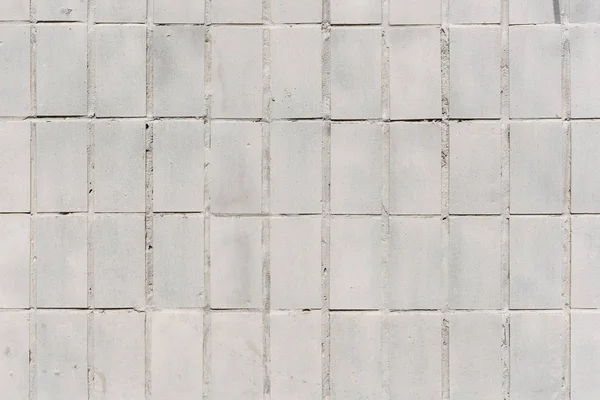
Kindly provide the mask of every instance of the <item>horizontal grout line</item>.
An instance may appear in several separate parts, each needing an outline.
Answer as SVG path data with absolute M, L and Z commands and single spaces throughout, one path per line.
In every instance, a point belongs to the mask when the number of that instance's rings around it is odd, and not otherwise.
M 152 310 L 143 308 L 127 307 L 38 307 L 37 308 L 33 307 L 23 308 L 0 308 L 0 313 L 5 312 L 25 312 L 38 310 L 47 311 L 95 311 L 99 312 L 108 311 L 132 311 L 142 313 L 161 311 L 204 311 L 207 307 L 156 307 Z M 502 309 L 448 309 L 446 313 L 487 313 L 500 314 L 504 312 Z M 274 313 L 280 313 L 289 312 L 300 313 L 322 311 L 324 308 L 271 308 L 270 311 Z M 543 309 L 539 308 L 519 309 L 512 308 L 506 311 L 516 313 L 562 312 L 562 308 L 547 308 Z M 392 313 L 442 313 L 443 309 L 398 309 L 392 308 L 388 311 Z M 223 312 L 262 312 L 263 308 L 209 308 L 208 311 Z M 371 308 L 359 309 L 341 309 L 329 308 L 330 311 L 343 313 L 358 312 L 362 313 L 366 312 L 375 313 L 380 312 L 380 310 Z M 591 313 L 600 312 L 600 308 L 574 308 L 569 308 L 574 311 Z
M 209 213 L 208 215 L 218 218 L 233 217 L 317 217 L 326 215 L 322 213 Z M 600 211 L 596 212 L 572 212 L 568 214 L 560 213 L 518 213 L 508 214 L 508 217 L 551 217 L 582 216 L 600 216 Z M 204 211 L 152 211 L 153 216 L 186 215 L 205 215 Z M 38 211 L 34 214 L 41 216 L 87 215 L 88 211 L 66 211 L 62 212 L 56 211 L 42 212 Z M 389 213 L 390 218 L 400 219 L 404 217 L 409 218 L 439 218 L 444 217 L 440 214 L 397 214 Z M 381 213 L 355 214 L 342 213 L 344 214 L 329 213 L 327 215 L 336 218 L 370 217 L 377 218 L 381 217 Z M 142 211 L 95 211 L 94 214 L 103 215 L 145 215 L 146 213 Z M 449 214 L 449 218 L 470 217 L 501 217 L 501 214 Z M 0 215 L 34 215 L 29 211 L 0 211 Z

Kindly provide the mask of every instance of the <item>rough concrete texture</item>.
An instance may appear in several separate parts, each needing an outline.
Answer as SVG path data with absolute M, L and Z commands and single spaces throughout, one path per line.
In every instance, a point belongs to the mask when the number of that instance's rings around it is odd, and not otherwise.
M 600 398 L 600 182 L 598 178 L 600 145 L 600 0 L 0 0 L 0 400 L 594 400 Z

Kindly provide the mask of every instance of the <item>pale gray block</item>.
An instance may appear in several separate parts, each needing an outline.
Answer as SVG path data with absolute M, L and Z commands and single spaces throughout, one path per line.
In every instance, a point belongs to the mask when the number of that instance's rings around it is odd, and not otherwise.
M 349 400 L 378 399 L 382 397 L 381 321 L 380 313 L 350 312 L 333 312 L 330 316 L 331 328 L 330 332 L 331 392 L 331 400 Z
M 441 0 L 389 0 L 389 21 L 390 25 L 409 25 L 414 24 L 418 25 L 423 24 L 441 24 Z
M 88 395 L 87 327 L 87 316 L 85 311 L 37 311 L 36 319 L 37 323 L 36 360 L 36 386 L 39 400 L 64 399 L 85 399 Z
M 500 118 L 501 77 L 500 73 L 501 55 L 500 40 L 500 26 L 462 26 L 450 28 L 450 115 L 454 118 Z
M 450 287 L 449 296 L 449 306 L 453 309 L 500 309 L 502 301 L 501 296 L 501 217 L 451 217 L 450 222 L 450 230 L 449 283 Z
M 513 121 L 510 128 L 510 209 L 512 213 L 561 213 L 564 206 L 566 139 L 560 121 Z
M 522 313 L 511 313 L 510 326 L 510 387 L 511 399 L 520 400 L 536 400 L 559 399 L 564 398 L 564 359 L 567 338 L 565 336 L 566 331 L 565 318 L 561 312 L 533 313 Z
M 216 23 L 262 23 L 262 0 L 212 0 L 211 18 L 211 22 Z
M 500 122 L 457 122 L 450 124 L 449 185 L 449 206 L 451 214 L 500 214 L 503 208 L 501 191 L 502 141 Z
M 571 306 L 575 308 L 600 308 L 600 270 L 598 267 L 600 260 L 600 216 L 572 216 L 571 271 Z
M 560 18 L 560 12 L 563 10 L 556 10 L 556 4 L 558 4 L 558 0 L 553 1 L 539 0 L 511 0 L 509 10 L 509 24 L 526 24 L 561 23 Z
M 501 18 L 502 6 L 502 0 L 452 0 L 449 4 L 449 22 L 453 24 L 469 24 L 492 23 L 499 23 Z
M 450 368 L 450 395 L 451 399 L 472 400 L 488 399 L 493 400 L 502 400 L 502 393 L 503 368 L 502 363 L 502 342 L 504 337 L 501 314 L 475 313 L 458 313 L 449 316 L 450 346 L 449 350 Z
M 331 24 L 378 24 L 382 22 L 381 3 L 382 0 L 331 0 Z
M 37 293 L 37 307 L 62 308 L 86 307 L 88 290 L 87 277 L 87 215 L 60 215 L 58 216 L 38 216 L 35 220 L 35 226 Z
M 36 17 L 37 21 L 87 21 L 87 0 L 34 0 L 35 2 Z
M 95 29 L 95 51 L 96 115 L 100 117 L 113 116 L 145 116 L 146 112 L 146 27 L 142 25 L 97 25 Z
M 153 194 L 153 205 L 155 211 L 203 211 L 204 203 L 204 122 L 195 120 L 162 120 L 154 123 L 153 162 L 154 171 L 153 180 L 154 187 Z
M 261 219 L 256 217 L 247 217 L 243 218 L 235 217 L 216 217 L 211 220 L 210 256 L 211 264 L 210 284 L 211 290 L 211 308 L 260 308 L 262 304 L 262 294 Z
M 390 78 L 390 116 L 394 119 L 421 119 L 440 118 L 442 110 L 441 97 L 441 66 L 440 27 L 400 27 L 389 29 L 387 36 L 387 42 L 389 46 Z
M 155 306 L 160 308 L 173 307 L 203 307 L 205 302 L 204 285 L 204 215 L 168 215 L 168 216 L 154 216 L 153 258 L 153 289 Z
M 11 21 L 20 20 L 29 21 L 30 17 L 30 0 L 5 0 L 0 3 L 0 20 L 5 21 Z
M 390 125 L 390 155 L 389 210 L 391 214 L 440 214 L 441 207 L 441 128 L 439 123 L 430 123 L 395 123 Z
M 305 0 L 301 1 L 293 0 L 271 0 L 271 18 L 274 23 L 316 23 L 322 21 L 322 0 Z
M 331 118 L 336 119 L 351 119 L 380 118 L 382 113 L 381 102 L 381 28 L 349 28 L 333 27 L 331 31 Z
M 262 63 L 263 29 L 254 27 L 236 27 L 220 26 L 212 28 L 211 32 L 212 46 L 212 117 L 219 118 L 257 118 L 262 116 L 263 98 L 262 90 L 263 86 L 263 67 Z
M 29 398 L 29 359 L 30 355 L 29 332 L 29 313 L 25 311 L 0 312 L 0 349 L 3 349 L 3 355 L 0 359 L 0 393 L 8 399 L 24 400 Z
M 389 307 L 396 309 L 440 309 L 445 301 L 445 296 L 442 290 L 443 284 L 443 274 L 441 262 L 441 241 L 442 227 L 441 218 L 391 217 L 390 224 L 388 273 Z
M 93 244 L 94 280 L 94 294 L 95 306 L 101 308 L 138 307 L 145 304 L 145 231 L 144 214 L 117 215 L 96 215 L 92 230 Z
M 390 371 L 391 381 L 390 394 L 392 399 L 400 399 L 404 398 L 418 400 L 428 400 L 441 398 L 442 392 L 441 372 L 442 362 L 441 346 L 442 328 L 442 320 L 440 314 L 408 313 L 393 314 L 388 317 L 390 344 Z
M 299 121 L 295 122 L 283 121 L 274 121 L 271 125 L 270 152 L 270 190 L 270 211 L 277 213 L 320 213 L 322 208 L 322 144 L 323 126 L 321 121 Z
M 204 367 L 203 369 L 203 320 L 202 311 L 174 311 L 168 312 L 164 311 L 151 313 L 151 358 L 152 400 L 188 399 L 201 398 L 202 394 Z M 213 341 L 218 337 L 213 335 Z
M 600 368 L 600 338 L 597 333 L 600 332 L 600 313 L 596 312 L 577 311 L 573 310 L 571 314 L 571 395 L 570 399 L 575 400 L 584 400 L 598 398 L 600 397 L 600 382 L 597 378 L 597 373 Z
M 570 22 L 575 23 L 596 23 L 600 22 L 600 3 L 595 0 L 570 0 Z
M 155 26 L 153 34 L 153 65 L 154 87 L 153 95 L 154 107 L 154 114 L 158 116 L 203 116 L 205 112 L 204 79 L 204 26 Z
M 600 117 L 600 78 L 597 73 L 597 67 L 600 62 L 600 27 L 596 26 L 573 26 L 569 27 L 570 43 L 570 62 L 571 72 L 570 76 L 572 117 L 578 118 L 583 117 Z
M 145 210 L 145 130 L 143 121 L 112 120 L 95 121 L 94 130 L 95 157 L 94 179 L 93 183 L 95 211 L 100 212 L 141 212 Z
M 271 313 L 270 333 L 271 337 L 270 346 L 271 395 L 273 399 L 321 399 L 322 394 L 321 379 L 321 312 L 316 311 L 297 313 L 289 313 L 285 312 Z
M 211 354 L 212 364 L 210 380 L 211 384 L 209 398 L 216 400 L 225 400 L 246 398 L 251 399 L 258 399 L 263 397 L 263 363 L 262 317 L 260 313 L 239 312 L 231 313 L 222 313 L 216 312 L 211 314 Z
M 30 274 L 30 215 L 5 215 L 0 214 L 0 308 L 28 308 L 29 304 Z
M 561 28 L 558 24 L 553 26 L 513 26 L 509 27 L 510 44 L 509 48 L 510 60 L 510 118 L 554 118 L 562 116 L 562 85 Z
M 380 214 L 382 205 L 381 189 L 382 185 L 382 124 L 354 123 L 333 123 L 331 129 L 331 212 L 347 214 Z
M 600 181 L 598 178 L 598 155 L 600 151 L 600 124 L 596 121 L 573 121 L 572 126 L 571 153 L 571 182 L 572 204 L 571 211 L 574 213 L 596 213 L 600 212 Z
M 273 27 L 270 32 L 271 62 L 270 68 L 271 74 L 271 115 L 275 118 L 297 118 L 320 117 L 322 113 L 321 93 L 322 83 L 322 70 L 321 27 Z
M 257 213 L 261 211 L 262 153 L 262 123 L 239 121 L 218 121 L 211 124 L 211 154 L 209 174 L 209 182 L 211 198 L 211 211 L 215 213 Z
M 31 115 L 30 92 L 30 34 L 31 30 L 30 25 L 6 25 L 0 26 L 0 41 L 2 44 L 2 50 L 0 53 L 0 86 L 0 116 L 7 116 L 22 117 Z M 3 3 L 0 7 L 0 21 L 3 17 L 8 15 L 7 11 L 2 11 Z
M 359 218 L 336 218 L 331 221 L 331 239 L 330 294 L 330 309 L 379 309 L 382 304 L 382 276 L 381 272 L 382 246 L 381 241 L 382 235 L 381 218 L 373 218 L 361 217 Z
M 87 152 L 88 144 L 88 124 L 83 121 L 48 121 L 36 123 L 37 139 L 36 149 L 37 189 L 37 211 L 42 212 L 53 212 L 86 211 L 88 191 L 87 187 L 88 179 L 87 168 L 88 156 Z
M 0 124 L 0 157 L 0 212 L 29 212 L 30 208 L 30 147 L 31 127 L 29 121 L 2 121 Z
M 564 218 L 554 217 L 526 217 L 512 216 L 510 222 L 510 306 L 514 309 L 559 309 L 563 306 L 562 289 L 564 272 L 566 236 Z
M 121 0 L 94 0 L 95 11 L 94 18 L 96 22 L 145 22 L 146 16 L 146 0 L 129 0 L 125 1 Z
M 271 307 L 275 309 L 298 309 L 321 308 L 321 218 L 317 217 L 287 217 L 273 218 L 270 222 L 270 261 Z
M 108 311 L 94 314 L 94 380 L 93 391 L 96 399 L 120 399 L 141 400 L 145 399 L 145 315 L 134 311 Z
M 37 55 L 36 60 L 37 115 L 62 116 L 87 115 L 87 26 L 83 24 L 36 24 Z
M 197 0 L 154 0 L 154 22 L 161 23 L 204 23 L 205 11 L 205 2 Z

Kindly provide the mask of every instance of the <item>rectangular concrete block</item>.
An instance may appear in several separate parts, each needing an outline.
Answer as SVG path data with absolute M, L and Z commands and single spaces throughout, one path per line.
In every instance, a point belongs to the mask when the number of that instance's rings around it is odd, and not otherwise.
M 270 220 L 270 261 L 271 307 L 275 309 L 300 309 L 321 308 L 321 297 L 321 219 L 317 217 L 281 217 Z
M 37 111 L 38 115 L 59 116 L 87 115 L 87 26 L 83 24 L 74 24 L 36 24 L 37 55 L 36 60 L 36 77 Z
M 600 259 L 600 217 L 596 216 L 572 216 L 571 237 L 571 306 L 575 308 L 600 308 L 600 271 L 597 266 Z
M 92 229 L 94 273 L 93 294 L 96 307 L 105 308 L 139 307 L 145 304 L 145 231 L 144 216 L 140 214 L 120 215 L 96 215 Z
M 154 139 L 153 144 L 153 164 L 154 170 L 153 181 L 154 185 L 153 192 L 153 201 L 154 211 L 178 212 L 187 211 L 203 211 L 204 204 L 204 122 L 195 120 L 162 120 L 153 124 Z
M 382 113 L 381 100 L 381 28 L 351 28 L 333 27 L 331 32 L 331 119 L 349 119 L 380 118 Z
M 600 22 L 600 4 L 594 0 L 570 0 L 570 22 L 575 23 L 596 23 Z
M 569 28 L 571 73 L 570 77 L 571 91 L 571 115 L 576 118 L 599 117 L 600 113 L 600 79 L 595 72 L 597 66 L 600 61 L 600 27 L 596 26 L 573 26 Z
M 210 381 L 211 385 L 209 399 L 223 400 L 243 398 L 258 399 L 263 395 L 263 363 L 262 317 L 260 313 L 239 312 L 221 313 L 216 312 L 211 315 L 211 356 L 212 360 Z
M 95 148 L 94 161 L 95 165 L 93 183 L 95 212 L 141 212 L 145 210 L 145 133 L 143 121 L 114 120 L 94 121 L 94 144 Z
M 29 25 L 8 25 L 0 26 L 0 40 L 2 43 L 2 50 L 0 53 L 0 81 L 3 83 L 0 86 L 0 116 L 27 116 L 31 115 L 30 84 L 30 43 L 31 29 Z M 9 11 L 3 10 L 4 2 L 0 7 L 0 20 L 9 15 Z
M 502 318 L 501 314 L 475 313 L 458 313 L 449 316 L 450 346 L 449 344 L 450 399 L 478 400 L 483 398 L 491 400 L 503 400 L 502 391 L 503 370 L 502 365 L 502 349 L 503 333 Z
M 212 23 L 262 23 L 262 4 L 261 0 L 212 0 L 211 19 Z
M 389 46 L 390 78 L 390 115 L 392 119 L 429 119 L 441 117 L 441 62 L 440 31 L 439 27 L 400 27 L 390 29 L 387 34 L 387 42 Z
M 216 217 L 211 220 L 211 245 L 210 249 L 211 271 L 210 277 L 211 293 L 211 308 L 260 308 L 262 304 L 262 292 L 261 219 L 256 217 L 224 217 L 220 218 Z
M 597 378 L 597 372 L 600 368 L 600 339 L 597 334 L 600 330 L 600 314 L 596 311 L 591 312 L 583 311 L 573 311 L 571 315 L 571 394 L 570 399 L 575 400 L 584 400 L 600 397 L 600 382 Z
M 560 312 L 528 313 L 511 313 L 510 326 L 510 387 L 511 399 L 520 400 L 536 400 L 559 399 L 564 398 L 564 359 L 566 340 L 565 318 Z
M 322 1 L 318 0 L 307 0 L 300 2 L 296 0 L 271 0 L 271 18 L 274 23 L 314 23 L 321 22 L 322 18 Z
M 451 217 L 450 223 L 449 245 L 450 249 L 449 264 L 449 305 L 451 309 L 499 309 L 501 305 L 501 221 L 500 217 Z
M 441 23 L 441 0 L 389 0 L 389 21 L 390 25 L 406 25 L 437 24 Z
M 390 214 L 439 214 L 441 210 L 441 129 L 439 123 L 395 123 L 390 125 L 390 159 L 389 208 Z
M 134 311 L 108 311 L 94 314 L 94 395 L 96 400 L 107 400 L 117 398 L 136 400 L 145 400 L 145 315 Z
M 3 349 L 3 353 L 0 357 L 0 392 L 9 399 L 22 400 L 29 399 L 29 352 L 30 348 L 29 341 L 29 313 L 25 311 L 0 312 L 0 349 Z
M 501 65 L 500 26 L 461 26 L 450 28 L 450 115 L 454 118 L 500 118 L 501 82 L 500 69 Z
M 100 25 L 95 27 L 95 59 L 96 115 L 100 117 L 113 116 L 119 117 L 128 116 L 146 116 L 146 27 L 142 25 Z
M 87 215 L 61 215 L 57 216 L 38 216 L 35 220 L 35 227 L 37 291 L 37 307 L 67 308 L 78 307 L 83 308 L 87 306 L 87 295 L 88 291 L 87 276 Z
M 146 9 L 146 0 L 130 0 L 126 1 L 118 0 L 95 0 L 95 4 L 94 17 L 96 22 L 145 22 L 147 12 Z
M 203 1 L 191 0 L 154 0 L 154 22 L 171 24 L 180 23 L 203 23 L 205 15 L 205 4 Z
M 438 313 L 403 313 L 401 314 L 392 314 L 388 318 L 390 341 L 390 398 L 396 399 L 407 398 L 418 400 L 440 399 L 442 394 L 441 370 L 442 364 L 442 349 L 441 340 L 442 336 L 441 317 Z
M 88 395 L 87 327 L 87 313 L 83 311 L 56 311 L 38 311 L 36 318 L 37 323 L 36 362 L 36 380 L 38 400 L 65 399 L 85 399 Z
M 263 84 L 263 67 L 262 62 L 263 40 L 263 29 L 254 27 L 239 27 L 221 26 L 211 29 L 212 51 L 212 117 L 219 118 L 257 118 L 262 116 L 263 98 L 262 92 Z
M 600 212 L 600 180 L 597 179 L 598 161 L 597 155 L 600 150 L 600 124 L 596 121 L 573 121 L 572 126 L 571 151 L 571 212 L 576 213 L 596 213 Z
M 331 0 L 331 24 L 378 24 L 382 22 L 381 4 L 381 0 Z
M 382 124 L 356 123 L 334 123 L 331 127 L 331 212 L 338 214 L 381 214 L 382 160 Z
M 512 121 L 510 128 L 510 207 L 511 213 L 561 213 L 564 207 L 565 187 L 565 177 L 566 137 L 563 132 L 562 125 L 559 121 Z
M 30 212 L 30 171 L 31 127 L 29 122 L 23 121 L 1 121 L 0 124 L 0 157 L 0 212 Z
M 30 0 L 4 0 L 0 5 L 0 21 L 11 21 L 22 20 L 29 21 L 30 7 Z
M 557 9 L 558 2 L 550 2 L 542 0 L 512 0 L 509 9 L 509 24 L 528 24 L 561 23 L 560 16 L 561 9 Z
M 562 116 L 561 30 L 560 25 L 552 26 L 512 26 L 509 30 L 510 44 L 509 48 L 510 60 L 510 118 L 556 118 Z
M 323 126 L 322 121 L 276 121 L 271 123 L 270 142 L 270 211 L 276 213 L 320 213 L 322 209 L 322 148 Z
M 39 21 L 87 21 L 87 0 L 35 0 L 36 19 Z
M 450 214 L 500 214 L 503 207 L 501 189 L 502 144 L 501 127 L 498 122 L 456 122 L 450 124 L 449 203 Z
M 204 27 L 198 26 L 155 26 L 153 34 L 153 59 L 154 89 L 153 93 L 154 111 L 155 116 L 203 116 L 205 112 L 204 79 Z
M 440 218 L 392 217 L 390 221 L 389 253 L 388 268 L 388 300 L 390 308 L 399 309 L 438 309 L 442 307 L 445 301 L 445 296 L 442 291 L 443 276 L 441 261 L 441 239 L 442 227 Z
M 452 24 L 471 24 L 494 23 L 500 23 L 502 9 L 501 0 L 454 0 L 449 3 L 449 22 Z
M 211 212 L 216 213 L 257 213 L 261 211 L 262 153 L 262 123 L 239 121 L 219 121 L 211 124 L 211 156 L 209 174 L 209 182 L 211 198 Z
M 151 374 L 152 382 L 151 391 L 153 400 L 169 400 L 175 398 L 201 398 L 203 394 L 203 376 L 204 372 L 203 363 L 203 317 L 201 311 L 174 311 L 152 312 L 151 319 L 152 344 L 151 353 Z
M 30 216 L 25 214 L 20 215 L 14 214 L 0 214 L 0 308 L 25 308 L 29 307 L 30 271 Z
M 273 399 L 320 399 L 322 394 L 321 381 L 321 311 L 312 311 L 311 312 L 293 313 L 281 312 L 271 313 L 270 329 L 271 341 L 270 345 L 271 375 L 271 395 Z
M 381 240 L 382 230 L 380 218 L 359 217 L 361 218 L 336 218 L 331 221 L 331 239 L 330 294 L 330 309 L 377 309 L 381 307 L 382 301 L 382 276 L 381 271 L 382 249 Z
M 81 121 L 50 121 L 36 123 L 37 141 L 36 147 L 37 199 L 37 211 L 45 212 L 87 211 L 87 201 L 88 191 L 87 187 L 88 179 L 88 123 Z
M 382 397 L 382 366 L 381 343 L 381 317 L 379 313 L 363 313 L 335 312 L 330 315 L 331 329 L 330 333 L 331 393 L 331 400 L 343 400 L 377 399 Z
M 566 257 L 565 250 L 567 234 L 564 218 L 535 216 L 529 217 L 512 216 L 510 222 L 510 306 L 514 309 L 560 309 L 565 301 L 562 299 L 563 281 Z
M 155 306 L 159 308 L 172 307 L 203 307 L 205 302 L 204 283 L 204 216 L 200 215 L 178 215 L 154 216 L 153 257 L 153 289 Z
M 321 27 L 317 26 L 303 27 L 273 27 L 270 32 L 271 62 L 270 68 L 271 74 L 271 115 L 275 118 L 299 118 L 320 117 L 322 113 L 322 70 Z

